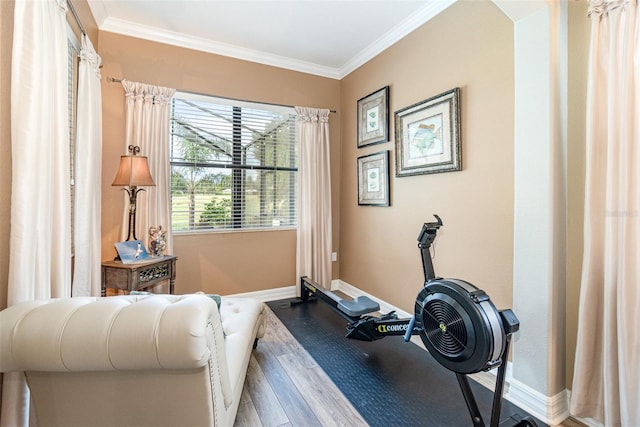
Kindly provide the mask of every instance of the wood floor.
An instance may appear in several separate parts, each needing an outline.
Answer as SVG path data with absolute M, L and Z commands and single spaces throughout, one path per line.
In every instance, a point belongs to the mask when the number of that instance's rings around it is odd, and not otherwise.
M 273 313 L 268 309 L 266 334 L 259 342 L 250 361 L 245 384 L 235 424 L 236 427 L 317 426 L 367 426 L 367 424 L 331 380 L 300 345 Z
M 270 310 L 268 310 L 266 335 L 260 341 L 251 358 L 243 392 L 234 427 L 321 426 L 345 426 L 354 427 L 368 425 L 331 380 Z M 563 422 L 562 427 L 577 427 L 585 425 L 570 419 Z

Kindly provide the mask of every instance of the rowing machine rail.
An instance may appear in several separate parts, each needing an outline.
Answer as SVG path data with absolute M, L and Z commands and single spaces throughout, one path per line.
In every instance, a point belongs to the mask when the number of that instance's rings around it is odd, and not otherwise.
M 313 301 L 320 299 L 338 314 L 348 321 L 346 337 L 352 339 L 364 341 L 374 341 L 392 335 L 398 336 L 406 334 L 411 319 L 399 319 L 395 311 L 377 316 L 368 315 L 379 310 L 379 304 L 365 296 L 358 297 L 350 301 L 341 299 L 332 292 L 327 290 L 304 275 L 300 280 L 301 297 L 291 302 L 292 305 Z M 420 329 L 416 328 L 411 334 L 420 334 Z
M 319 299 L 328 304 L 330 308 L 348 321 L 346 337 L 352 339 L 364 341 L 374 341 L 390 335 L 399 336 L 404 336 L 405 341 L 409 341 L 411 335 L 418 335 L 422 330 L 421 326 L 414 327 L 416 321 L 413 317 L 400 319 L 394 311 L 378 316 L 373 316 L 369 314 L 380 310 L 378 303 L 365 296 L 359 296 L 352 300 L 341 299 L 331 291 L 326 289 L 308 277 L 304 276 L 300 278 L 300 298 L 291 302 L 292 305 L 314 301 Z M 435 278 L 434 270 L 430 253 L 430 248 L 436 237 L 438 229 L 444 224 L 438 215 L 434 215 L 437 221 L 424 223 L 417 240 L 421 253 L 425 281 Z

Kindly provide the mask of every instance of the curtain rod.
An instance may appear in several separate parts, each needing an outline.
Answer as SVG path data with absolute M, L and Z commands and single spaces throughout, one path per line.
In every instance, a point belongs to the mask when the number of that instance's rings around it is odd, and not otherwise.
M 68 5 L 70 10 L 71 10 L 73 17 L 75 21 L 79 27 L 82 33 L 82 34 L 86 36 L 86 32 L 82 23 L 79 18 L 75 9 L 70 0 L 66 0 L 67 5 Z
M 259 101 L 250 101 L 234 98 L 220 96 L 200 93 L 196 92 L 181 90 L 177 90 L 180 92 L 186 93 L 194 95 L 211 96 L 215 96 L 215 97 L 234 101 L 247 102 L 253 102 L 255 103 Z M 281 107 L 295 108 L 295 106 L 274 103 L 264 102 L 258 102 L 263 104 Z M 120 83 L 124 79 L 120 79 L 112 77 L 106 77 L 106 80 L 113 83 Z M 328 110 L 332 113 L 337 113 L 337 110 Z

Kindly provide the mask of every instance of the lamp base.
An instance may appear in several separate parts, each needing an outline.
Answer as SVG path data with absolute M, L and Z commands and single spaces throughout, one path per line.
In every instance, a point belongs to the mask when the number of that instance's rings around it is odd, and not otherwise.
M 128 224 L 127 237 L 126 241 L 137 240 L 136 233 L 136 217 L 137 195 L 141 191 L 145 191 L 144 189 L 133 186 L 129 188 L 124 187 L 123 190 L 126 191 L 129 197 L 129 219 Z

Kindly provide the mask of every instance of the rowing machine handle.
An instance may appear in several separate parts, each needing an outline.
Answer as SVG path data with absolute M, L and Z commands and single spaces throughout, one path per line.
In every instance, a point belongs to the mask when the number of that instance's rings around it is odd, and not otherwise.
M 424 223 L 418 238 L 418 247 L 420 248 L 422 257 L 423 271 L 425 279 L 425 283 L 429 280 L 436 278 L 430 252 L 430 248 L 436 237 L 437 231 L 443 224 L 441 219 L 437 214 L 433 214 L 437 221 L 437 222 Z
M 413 333 L 413 329 L 416 322 L 415 316 L 414 314 L 411 318 L 404 336 L 403 337 L 403 338 L 405 342 L 409 342 Z

